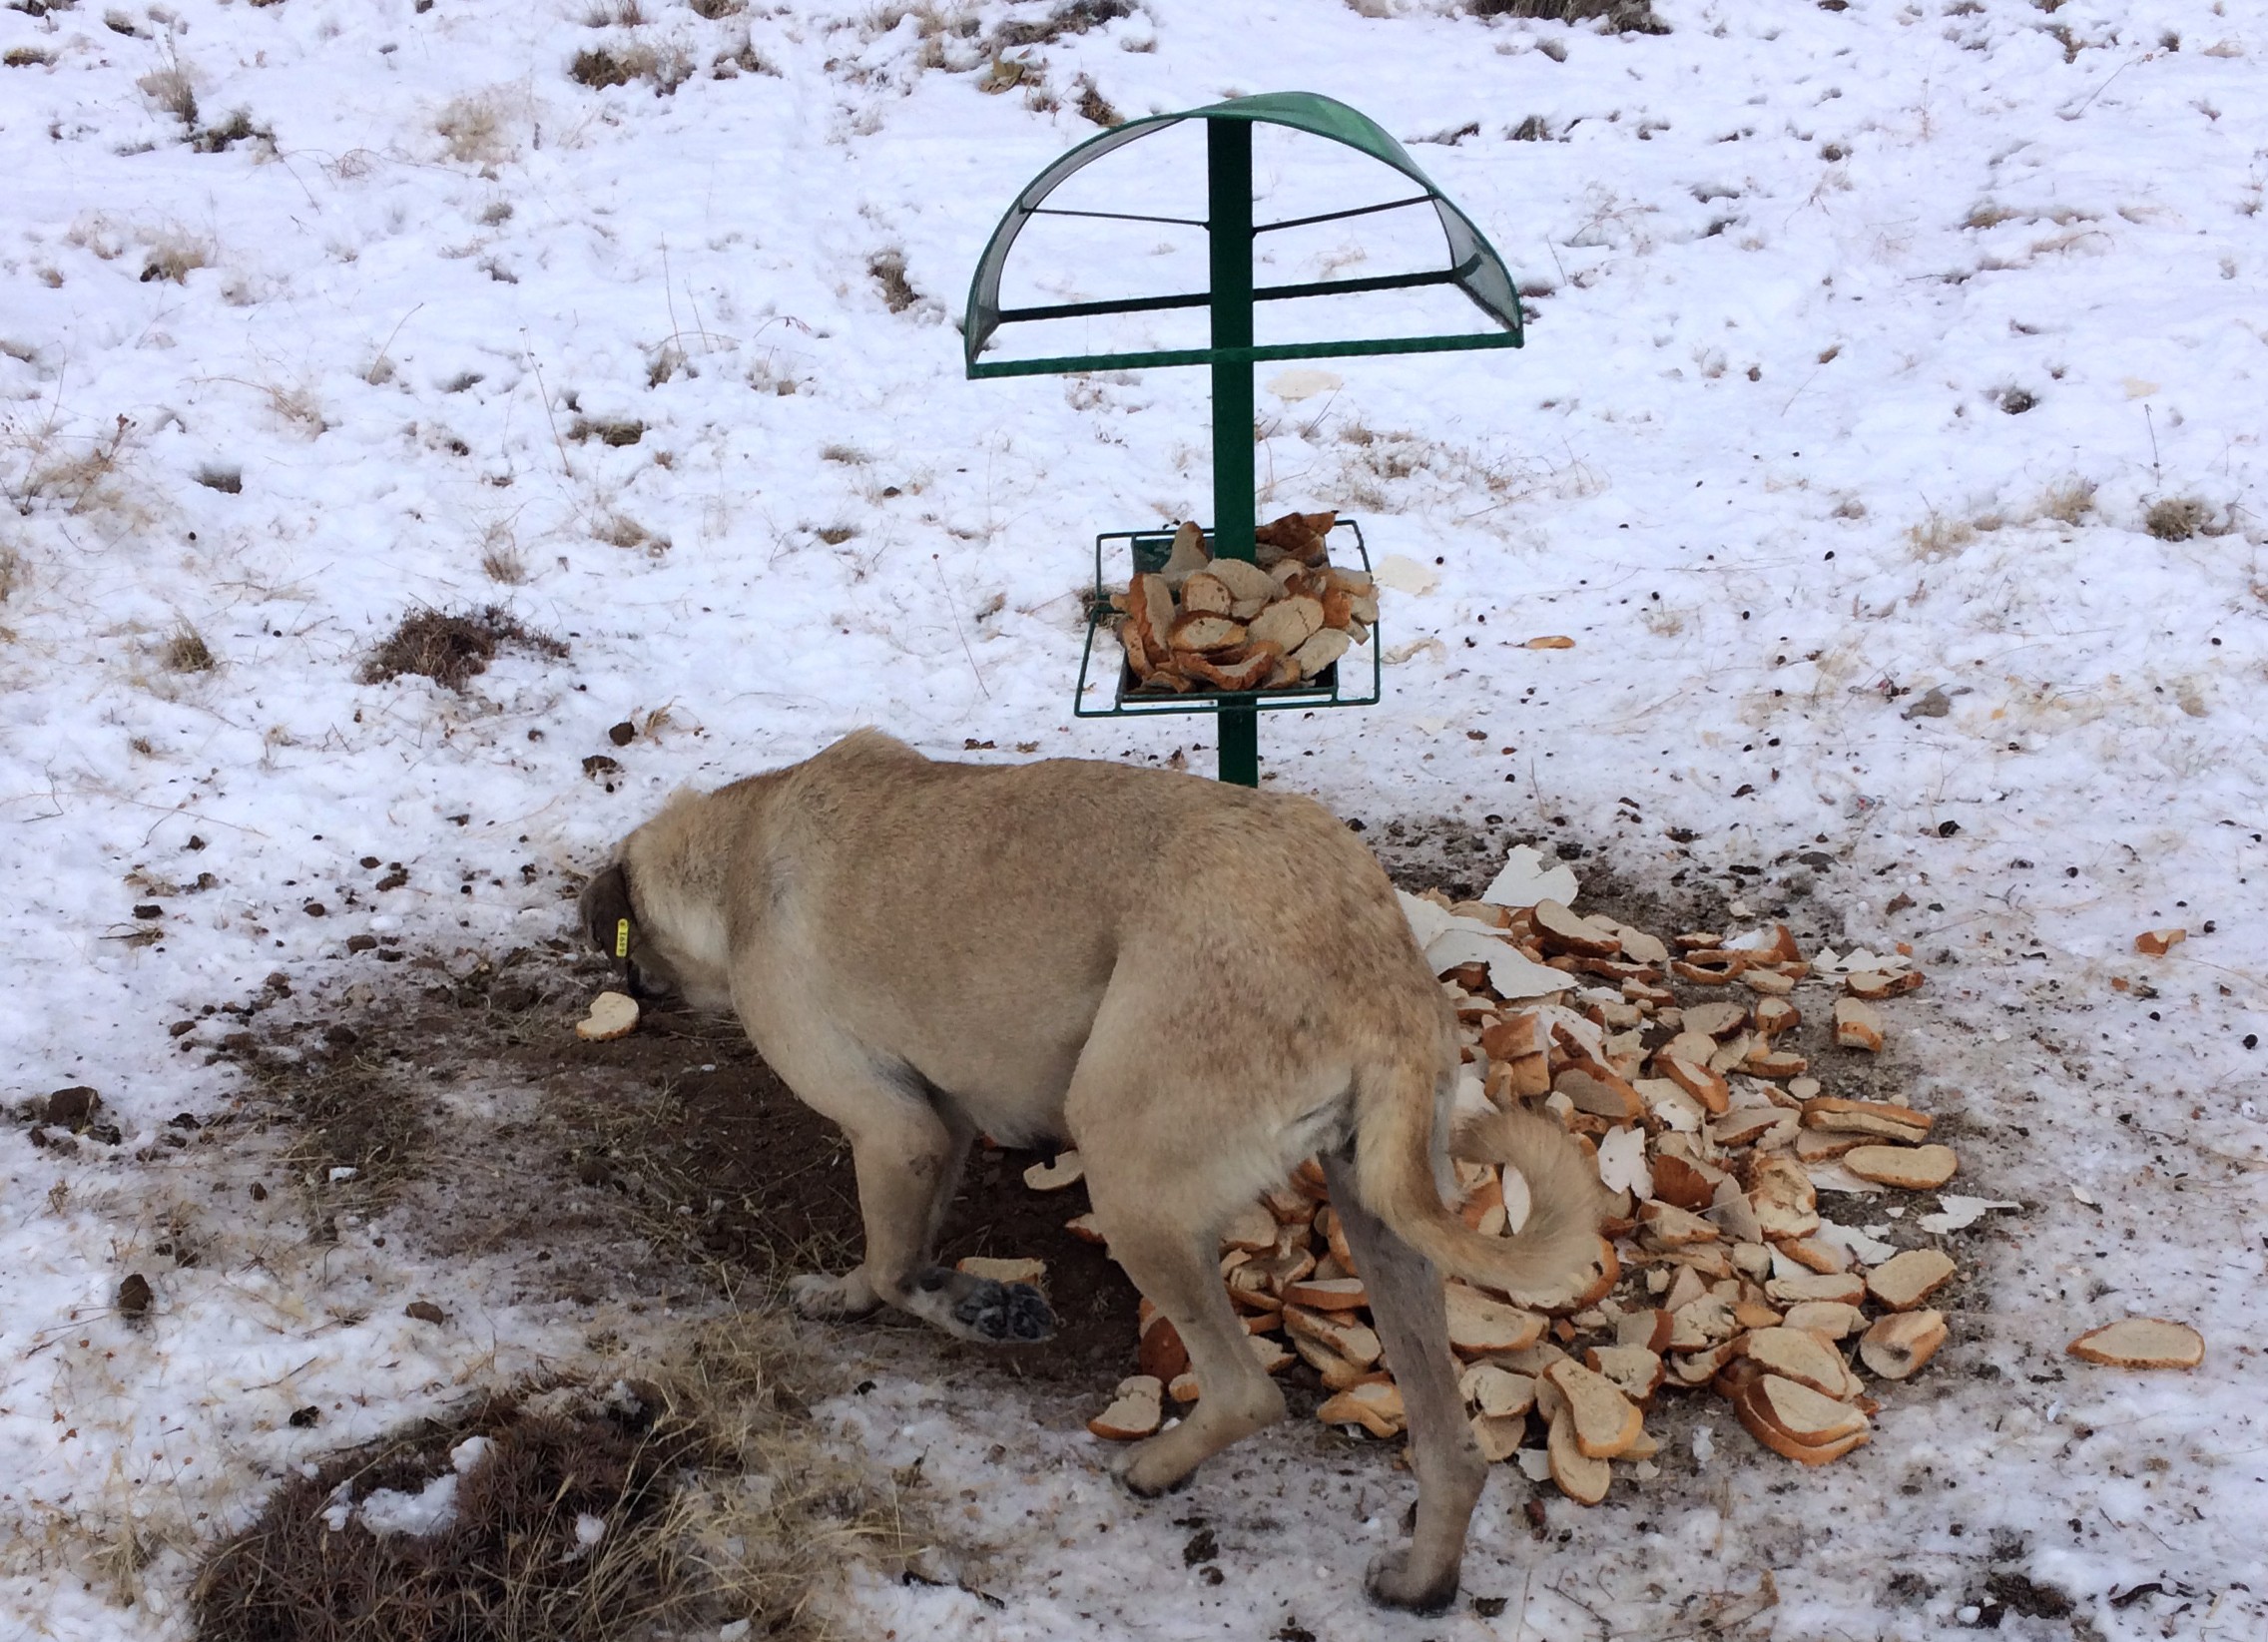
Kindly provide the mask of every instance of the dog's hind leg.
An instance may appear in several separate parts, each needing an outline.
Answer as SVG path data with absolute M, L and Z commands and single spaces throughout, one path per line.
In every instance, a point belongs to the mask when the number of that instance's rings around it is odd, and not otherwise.
M 1250 1348 L 1248 1332 L 1232 1307 L 1218 1270 L 1218 1222 L 1211 1216 L 1195 1227 L 1147 1195 L 1156 1177 L 1122 1180 L 1108 1167 L 1100 1171 L 1089 1155 L 1087 1179 L 1096 1217 L 1113 1255 L 1137 1287 L 1178 1330 L 1201 1390 L 1200 1399 L 1178 1425 L 1129 1449 L 1116 1469 L 1135 1493 L 1152 1496 L 1179 1482 L 1209 1455 L 1284 1417 L 1285 1399 Z M 1166 1170 L 1174 1166 L 1171 1158 L 1159 1161 Z
M 1194 1135 L 1178 1124 L 1160 1124 L 1141 1090 L 1104 1085 L 1090 1058 L 1076 1075 L 1065 1115 L 1084 1160 L 1090 1201 L 1113 1258 L 1180 1334 L 1202 1396 L 1180 1424 L 1129 1449 L 1116 1469 L 1137 1494 L 1152 1495 L 1180 1481 L 1208 1456 L 1284 1416 L 1285 1398 L 1259 1362 L 1219 1274 L 1218 1240 L 1221 1228 L 1246 1199 L 1242 1188 L 1210 1164 L 1238 1150 L 1238 1137 L 1223 1131 Z M 1198 1103 L 1216 1112 L 1236 1112 L 1234 1098 Z
M 1485 1483 L 1487 1467 L 1474 1442 L 1456 1383 L 1439 1274 L 1430 1262 L 1398 1237 L 1360 1202 L 1352 1161 L 1327 1153 L 1322 1160 L 1333 1204 L 1368 1295 L 1387 1364 L 1403 1395 L 1408 1417 L 1410 1462 L 1419 1487 L 1415 1530 L 1411 1543 L 1383 1553 L 1372 1563 L 1367 1583 L 1371 1596 L 1382 1605 L 1424 1613 L 1440 1612 L 1455 1596 L 1469 1517 Z

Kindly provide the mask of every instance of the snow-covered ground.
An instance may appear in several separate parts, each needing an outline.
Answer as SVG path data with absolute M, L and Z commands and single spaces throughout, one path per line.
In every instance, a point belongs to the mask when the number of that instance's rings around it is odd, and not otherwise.
M 2253 1330 L 2268 1241 L 2264 894 L 2262 426 L 2268 422 L 2268 25 L 2229 0 L 1665 3 L 1660 37 L 1472 15 L 1444 0 L 1154 1 L 1029 46 L 1003 42 L 1052 7 L 308 0 L 0 10 L 0 813 L 10 964 L 0 1086 L 10 1104 L 91 1084 L 123 1135 L 67 1158 L 0 1129 L 0 1632 L 94 1638 L 177 1635 L 189 1541 L 247 1517 L 278 1470 L 579 1347 L 566 1321 L 497 1299 L 476 1335 L 399 1315 L 435 1272 L 409 1227 L 316 1249 L 247 1187 L 272 1161 L 165 1144 L 167 1120 L 240 1093 L 198 1008 L 364 973 L 349 934 L 464 963 L 560 930 L 565 886 L 668 789 L 803 757 L 856 724 L 878 724 L 938 755 L 1172 757 L 1210 768 L 1197 720 L 1095 725 L 1069 716 L 1092 534 L 1208 510 L 1203 373 L 965 382 L 955 324 L 972 262 L 1007 200 L 1107 104 L 1128 116 L 1283 88 L 1338 95 L 1393 131 L 1503 252 L 1535 311 L 1525 350 L 1331 362 L 1341 386 L 1297 401 L 1261 393 L 1263 505 L 1359 513 L 1374 548 L 1438 566 L 1430 593 L 1386 595 L 1384 706 L 1264 724 L 1268 776 L 1366 819 L 1486 816 L 1583 844 L 1657 888 L 1815 852 L 1816 900 L 1858 938 L 1912 940 L 1933 986 L 1905 1020 L 1917 1099 L 1978 1126 L 2005 1216 L 1960 1350 L 1854 1459 L 1817 1473 L 1760 1458 L 1720 1414 L 1712 1457 L 1669 1454 L 1661 1482 L 1528 1539 L 1516 1479 L 1496 1482 L 1475 1524 L 1466 1588 L 1507 1604 L 1419 1627 L 1368 1614 L 1349 1552 L 1395 1528 L 1396 1474 L 1292 1432 L 1252 1442 L 1167 1506 L 1116 1497 L 1072 1408 L 965 1404 L 901 1369 L 830 1415 L 966 1503 L 985 1591 L 861 1586 L 853 1633 L 1668 1636 L 1731 1620 L 1782 1638 L 1934 1636 L 2010 1572 L 2070 1595 L 2070 1616 L 2004 1614 L 2011 1635 L 2268 1634 L 2268 1455 Z M 493 604 L 570 650 L 507 656 L 459 696 L 415 678 L 359 683 L 363 658 L 409 609 Z M 1021 291 L 1054 299 L 1174 286 L 1201 251 L 1196 232 L 1137 227 L 1028 243 Z M 2192 1321 L 2210 1344 L 2195 1374 L 2127 1377 L 2064 1364 L 2063 1341 L 2129 1310 Z M 1085 204 L 1201 215 L 1202 173 L 1183 127 L 1085 173 Z M 1310 142 L 1261 134 L 1262 215 L 1396 194 Z M 1287 248 L 1269 277 L 1391 270 L 1388 230 L 1352 223 Z M 1200 1513 L 1243 1560 L 1217 1588 L 1177 1554 Z M 224 1257 L 177 1269 L 157 1248 L 194 1213 Z M 152 1274 L 154 1327 L 113 1313 L 126 1271 Z M 644 77 L 592 88 L 569 71 L 598 50 Z M 2139 930 L 2189 931 L 2168 958 L 2135 955 Z

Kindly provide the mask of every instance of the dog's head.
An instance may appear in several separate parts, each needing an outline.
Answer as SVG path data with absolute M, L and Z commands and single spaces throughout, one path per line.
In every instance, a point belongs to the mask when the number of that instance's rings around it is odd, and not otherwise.
M 587 939 L 603 954 L 623 965 L 625 989 L 634 997 L 673 996 L 682 990 L 677 973 L 649 926 L 642 922 L 626 865 L 618 859 L 592 878 L 583 891 L 579 903 L 580 922 Z

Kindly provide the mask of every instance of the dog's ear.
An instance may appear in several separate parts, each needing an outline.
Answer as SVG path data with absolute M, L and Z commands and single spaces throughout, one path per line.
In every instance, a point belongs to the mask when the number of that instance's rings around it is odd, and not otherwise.
M 620 863 L 613 863 L 593 878 L 582 893 L 579 903 L 582 923 L 587 937 L 595 947 L 608 956 L 616 955 L 618 930 L 622 921 L 634 917 L 625 871 Z

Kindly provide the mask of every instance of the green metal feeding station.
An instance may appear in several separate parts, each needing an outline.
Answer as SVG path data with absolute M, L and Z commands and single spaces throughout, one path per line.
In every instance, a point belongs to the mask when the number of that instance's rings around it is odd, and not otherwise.
M 973 274 L 963 329 L 967 375 L 980 378 L 1203 364 L 1211 370 L 1214 519 L 1209 531 L 1214 556 L 1252 561 L 1255 555 L 1254 365 L 1260 361 L 1520 346 L 1519 298 L 1501 260 L 1471 220 L 1430 181 L 1396 140 L 1363 113 L 1325 96 L 1294 92 L 1259 95 L 1125 123 L 1065 153 L 1026 185 L 995 228 Z M 1204 228 L 1208 232 L 1209 290 L 1003 308 L 1000 283 L 1018 237 L 1036 217 L 1083 218 Z M 1123 660 L 1113 707 L 1089 710 L 1084 699 L 1105 592 L 1104 544 L 1126 542 L 1133 571 L 1159 569 L 1173 540 L 1170 524 L 1163 529 L 1105 532 L 1096 541 L 1096 612 L 1090 624 L 1074 712 L 1083 717 L 1205 712 L 1217 715 L 1219 779 L 1250 787 L 1258 784 L 1258 713 L 1273 709 L 1368 705 L 1379 700 L 1378 634 L 1372 632 L 1370 693 L 1345 689 L 1346 657 L 1317 678 L 1286 689 L 1139 697 Z M 1446 245 L 1443 266 L 1385 275 L 1254 286 L 1254 246 L 1258 236 L 1406 209 L 1431 207 Z M 1418 194 L 1260 225 L 1253 221 L 1253 130 L 1264 123 L 1336 142 L 1388 166 Z M 1192 119 L 1206 123 L 1207 203 L 1205 220 L 1050 207 L 1045 202 L 1073 175 L 1124 146 Z M 1496 328 L 1470 332 L 1255 344 L 1256 302 L 1351 295 L 1447 284 L 1461 291 Z M 984 358 L 986 348 L 1010 325 L 1192 308 L 1207 309 L 1210 345 L 1027 358 Z M 1370 562 L 1358 523 L 1341 519 L 1365 565 Z

